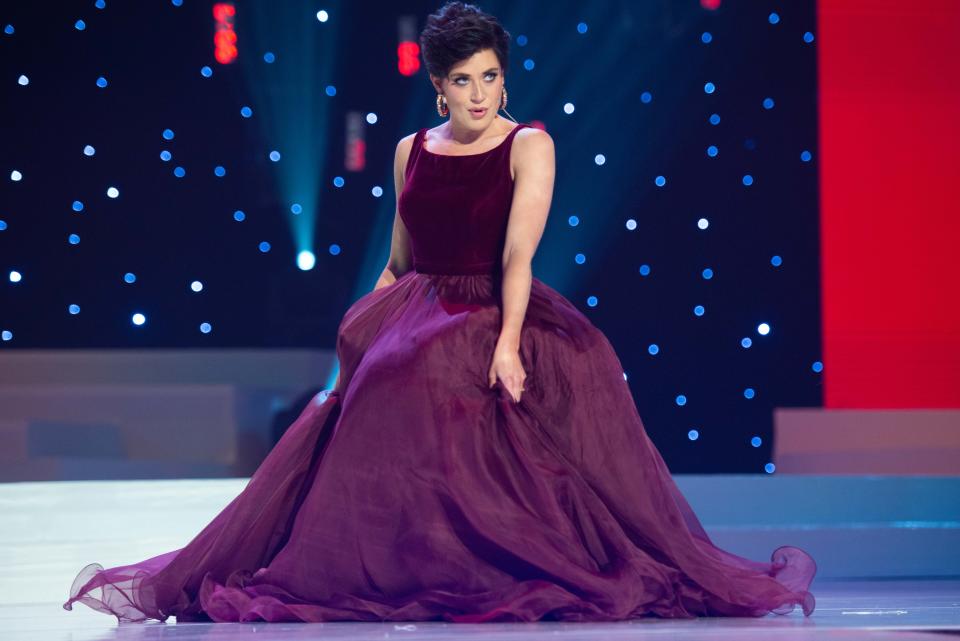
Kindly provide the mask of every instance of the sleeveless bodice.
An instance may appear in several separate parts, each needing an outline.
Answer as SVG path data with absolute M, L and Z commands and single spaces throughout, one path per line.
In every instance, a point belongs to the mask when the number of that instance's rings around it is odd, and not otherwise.
M 514 186 L 510 171 L 510 152 L 513 138 L 519 129 L 528 125 L 522 123 L 515 126 L 501 143 L 489 150 L 477 154 L 461 155 L 436 154 L 424 148 L 425 127 L 416 133 L 405 170 L 405 183 L 398 200 L 399 213 L 409 233 L 412 249 L 414 270 L 426 273 L 457 274 L 487 274 L 499 271 Z

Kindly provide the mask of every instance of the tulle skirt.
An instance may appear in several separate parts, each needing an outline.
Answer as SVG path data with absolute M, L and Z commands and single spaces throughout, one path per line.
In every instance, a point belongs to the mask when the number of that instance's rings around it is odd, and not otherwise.
M 129 565 L 107 568 L 95 563 L 83 568 L 73 583 L 65 609 L 78 602 L 127 622 L 174 617 L 179 621 L 615 621 L 640 617 L 756 616 L 791 613 L 798 604 L 808 617 L 816 605 L 809 588 L 817 567 L 809 553 L 788 544 L 774 550 L 769 561 L 748 560 L 718 548 L 710 540 L 645 431 L 616 355 L 606 337 L 562 295 L 534 277 L 521 335 L 520 356 L 527 378 L 518 404 L 501 383 L 488 386 L 488 371 L 501 326 L 500 279 L 492 274 L 430 274 L 410 270 L 391 285 L 366 294 L 350 307 L 339 326 L 336 346 L 341 368 L 339 385 L 316 396 L 300 413 L 239 494 L 184 547 Z

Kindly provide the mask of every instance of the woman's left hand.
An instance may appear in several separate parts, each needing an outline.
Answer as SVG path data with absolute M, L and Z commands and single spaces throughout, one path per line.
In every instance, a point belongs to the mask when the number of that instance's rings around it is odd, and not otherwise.
M 496 386 L 497 377 L 501 380 L 515 401 L 519 403 L 526 375 L 519 356 L 519 350 L 498 345 L 495 350 L 491 366 L 488 375 L 488 382 L 491 389 Z

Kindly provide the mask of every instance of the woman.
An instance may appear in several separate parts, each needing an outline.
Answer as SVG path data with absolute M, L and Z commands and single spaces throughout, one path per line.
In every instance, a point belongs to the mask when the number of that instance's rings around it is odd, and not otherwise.
M 336 345 L 342 377 L 304 409 L 251 478 L 244 490 L 183 548 L 135 564 L 107 569 L 92 563 L 75 580 L 66 608 L 78 601 L 127 622 L 176 616 L 179 621 L 444 620 L 462 622 L 517 620 L 615 621 L 638 617 L 754 616 L 791 612 L 798 603 L 809 616 L 816 602 L 808 589 L 817 568 L 811 556 L 796 547 L 780 546 L 768 563 L 747 560 L 714 547 L 645 432 L 616 355 L 604 335 L 564 297 L 531 275 L 531 261 L 544 229 L 554 182 L 554 146 L 548 133 L 503 118 L 509 35 L 494 18 L 469 5 L 453 1 L 430 17 L 420 42 L 444 124 L 403 137 L 396 148 L 395 173 L 398 201 L 389 260 L 374 290 L 351 305 L 339 326 Z

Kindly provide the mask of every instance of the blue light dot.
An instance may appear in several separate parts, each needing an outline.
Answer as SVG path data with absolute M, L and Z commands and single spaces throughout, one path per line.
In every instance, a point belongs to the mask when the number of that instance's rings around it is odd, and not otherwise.
M 293 203 L 290 208 L 291 212 L 295 215 L 298 215 L 302 213 L 302 206 L 298 203 Z
M 236 210 L 233 215 L 234 220 L 238 222 L 242 222 L 246 217 L 246 213 L 241 210 Z
M 71 304 L 68 308 L 69 314 L 74 315 L 79 314 L 80 310 L 79 306 L 75 304 Z
M 94 156 L 96 152 L 96 151 L 94 147 L 90 145 L 86 145 L 83 150 L 84 155 L 89 156 L 87 157 Z
M 131 284 L 135 282 L 136 280 L 136 275 L 133 273 L 127 272 L 129 273 L 125 273 L 123 278 L 126 283 Z
M 85 30 L 86 26 L 85 22 L 81 19 L 78 19 L 75 23 L 75 27 L 78 31 L 82 31 Z
M 76 245 L 80 243 L 80 238 L 78 234 L 73 233 L 71 234 L 70 234 L 68 238 L 68 242 L 72 245 Z
M 711 157 L 716 157 L 718 153 L 718 148 L 714 145 L 710 145 L 707 149 L 707 155 Z
M 694 314 L 699 317 L 699 316 L 703 316 L 705 312 L 705 308 L 701 305 L 697 305 L 694 309 Z
M 605 164 L 605 156 L 602 154 L 596 154 L 594 158 L 594 160 L 595 164 L 599 166 Z
M 587 24 L 583 22 L 579 22 L 577 25 L 577 29 L 578 33 L 583 34 L 587 32 L 588 28 Z
M 644 264 L 640 266 L 638 271 L 641 275 L 645 277 L 649 275 L 651 271 L 651 267 L 648 264 Z
M 281 155 L 278 151 L 274 150 L 269 153 L 269 159 L 274 162 L 278 162 L 281 157 Z
M 336 95 L 337 91 L 336 87 L 332 85 L 328 85 L 325 87 L 325 91 L 326 95 L 332 97 Z
M 751 399 L 755 397 L 755 390 L 752 388 L 745 388 L 743 392 L 744 397 L 748 399 Z
M 626 221 L 625 225 L 627 229 L 632 231 L 636 229 L 637 227 L 637 222 L 636 220 L 631 218 Z
M 686 396 L 681 394 L 676 397 L 675 401 L 678 406 L 682 406 L 686 404 L 687 400 Z
M 775 12 L 771 12 L 768 17 L 768 20 L 770 24 L 775 24 L 779 23 L 780 19 L 779 15 Z
M 660 175 L 655 178 L 655 183 L 658 187 L 662 187 L 665 185 L 666 181 L 665 177 L 661 175 Z
M 651 92 L 647 91 L 645 91 L 640 95 L 641 102 L 646 103 L 650 103 L 652 100 L 652 96 Z
M 95 5 L 96 9 L 104 9 L 106 5 L 106 4 L 105 0 L 96 0 Z
M 744 337 L 741 341 L 741 346 L 744 348 L 750 348 L 752 344 L 752 339 L 748 337 Z
M 12 35 L 15 33 L 15 29 L 13 25 L 11 24 L 7 24 L 4 28 L 4 33 L 8 35 Z
M 263 241 L 259 243 L 259 249 L 262 253 L 266 253 L 270 251 L 271 247 L 270 243 L 266 241 Z
M 803 162 L 809 162 L 812 158 L 812 153 L 807 150 L 805 150 L 801 152 L 800 157 Z
M 178 166 L 174 168 L 173 172 L 176 177 L 181 178 L 185 176 L 186 171 L 183 167 L 179 166 Z
M 803 41 L 808 44 L 813 42 L 815 38 L 814 39 L 814 34 L 808 31 L 803 34 Z
M 766 471 L 769 475 L 775 472 L 776 468 L 775 464 L 771 462 L 767 463 L 764 467 L 765 473 Z
M 212 76 L 213 74 L 211 67 L 204 65 L 206 66 L 201 67 L 201 68 L 200 72 L 202 76 L 208 78 Z
M 21 282 L 22 278 L 22 274 L 15 270 L 9 271 L 9 282 L 16 283 Z
M 207 334 L 211 332 L 212 331 L 212 327 L 210 323 L 205 322 L 200 325 L 200 331 L 205 334 Z
M 575 215 L 572 215 L 568 217 L 568 222 L 569 226 L 574 227 L 576 227 L 579 223 L 579 217 Z
M 782 257 L 778 255 L 774 255 L 771 259 L 771 265 L 779 267 L 782 263 Z
M 598 303 L 598 298 L 592 295 L 587 298 L 587 305 L 591 307 L 596 307 Z
M 701 39 L 702 43 L 707 44 L 711 42 L 713 37 L 711 33 L 706 31 L 701 34 Z
M 761 335 L 765 336 L 769 334 L 771 330 L 770 324 L 766 323 L 760 323 L 757 327 L 757 332 Z
M 750 442 L 753 447 L 757 448 L 761 446 L 762 444 L 762 440 L 759 436 L 755 436 L 753 437 L 752 437 Z
M 172 159 L 172 154 L 168 151 L 167 150 L 163 150 L 160 154 L 160 158 L 164 161 L 168 161 Z
M 3 220 L 0 220 L 0 231 L 5 231 L 8 227 L 7 223 Z
M 225 168 L 223 166 L 217 165 L 214 169 L 214 174 L 219 177 L 221 177 L 225 176 L 226 172 Z
M 328 250 L 331 255 L 338 255 L 342 252 L 340 245 L 335 243 L 329 246 Z
M 584 264 L 586 259 L 585 255 L 582 253 L 577 253 L 575 256 L 575 262 L 578 264 Z
M 378 198 L 382 196 L 384 192 L 383 188 L 379 186 L 374 186 L 371 191 L 371 192 L 373 196 Z
M 171 2 L 174 6 L 178 7 L 182 6 L 183 3 L 182 0 L 171 0 Z
M 721 119 L 719 115 L 720 114 L 713 113 L 709 118 L 709 122 L 713 125 L 717 125 L 720 123 Z
M 648 347 L 648 353 L 651 355 L 655 355 L 659 353 L 659 346 L 656 344 L 650 344 Z
M 529 58 L 528 58 L 523 61 L 523 66 L 525 70 L 529 71 L 534 69 L 535 64 L 533 60 Z
M 749 174 L 745 174 L 742 179 L 743 185 L 747 186 L 751 186 L 752 185 L 754 181 L 753 177 Z
M 190 287 L 191 291 L 195 292 L 199 292 L 203 290 L 203 285 L 201 281 L 192 281 L 190 285 Z
M 267 51 L 263 56 L 264 61 L 269 64 L 274 62 L 276 58 L 274 54 L 274 53 Z
M 333 180 L 334 187 L 341 188 L 344 186 L 345 182 L 344 178 L 340 176 L 336 176 Z
M 105 77 L 101 76 L 99 78 L 98 76 L 96 83 L 98 87 L 103 88 L 107 87 L 108 83 Z
M 699 434 L 698 430 L 694 429 L 691 429 L 688 433 L 687 435 L 689 440 L 694 441 L 698 439 L 699 438 Z
M 84 208 L 84 204 L 80 201 L 77 200 L 73 201 L 72 206 L 73 211 L 77 212 L 81 212 Z
M 716 86 L 711 82 L 707 82 L 704 86 L 704 90 L 706 94 L 711 94 L 715 92 Z
M 520 46 L 524 46 L 528 43 L 528 39 L 526 35 L 521 34 L 517 36 L 517 44 Z
M 175 137 L 175 133 L 171 129 L 167 128 L 168 129 L 164 129 L 162 133 L 162 137 L 167 140 L 171 140 Z
M 707 280 L 711 279 L 713 276 L 713 270 L 710 268 L 705 268 L 702 272 L 702 277 Z
M 8 341 L 12 340 L 13 336 L 13 333 L 8 330 L 3 330 L 0 334 L 0 339 L 1 337 L 3 341 Z
M 762 105 L 764 109 L 769 110 L 773 108 L 775 104 L 774 100 L 772 98 L 768 97 L 763 100 Z
M 811 368 L 813 372 L 819 373 L 822 372 L 824 367 L 822 362 L 818 361 L 816 361 L 812 364 Z
M 252 116 L 253 112 L 251 108 L 247 106 L 243 106 L 240 111 L 241 115 L 245 118 L 249 118 Z
M 134 325 L 140 326 L 146 324 L 146 316 L 141 313 L 136 313 L 132 315 L 131 320 Z

